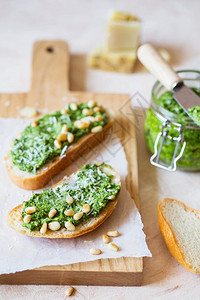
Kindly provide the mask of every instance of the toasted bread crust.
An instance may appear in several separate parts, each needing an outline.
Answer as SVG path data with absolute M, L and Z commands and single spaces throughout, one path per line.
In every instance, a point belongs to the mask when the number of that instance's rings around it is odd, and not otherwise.
M 40 231 L 34 231 L 30 232 L 28 228 L 22 226 L 23 222 L 22 217 L 21 211 L 22 213 L 22 205 L 20 205 L 12 209 L 9 213 L 7 217 L 7 224 L 13 229 L 23 234 L 34 237 L 49 238 L 72 238 L 80 236 L 94 230 L 95 229 L 100 225 L 110 216 L 116 205 L 118 201 L 119 196 L 119 192 L 117 196 L 114 200 L 109 201 L 109 203 L 102 210 L 97 217 L 92 217 L 77 226 L 76 227 L 75 231 L 70 231 L 63 227 L 60 230 L 56 231 L 47 230 L 46 234 L 41 234 Z M 112 170 L 115 178 L 118 178 L 119 182 L 120 187 L 121 185 L 120 177 L 118 174 L 113 168 Z M 59 185 L 64 181 L 62 179 L 59 183 L 54 186 L 55 187 Z M 100 163 L 95 163 L 98 164 Z
M 168 223 L 163 214 L 162 207 L 163 203 L 166 201 L 170 200 L 170 201 L 179 203 L 186 211 L 190 211 L 200 218 L 200 212 L 197 210 L 191 208 L 179 201 L 174 199 L 164 198 L 163 200 L 159 202 L 158 207 L 158 219 L 160 231 L 171 254 L 176 260 L 176 261 L 180 263 L 184 268 L 193 273 L 200 273 L 200 269 L 199 271 L 192 268 L 192 266 L 188 265 L 186 261 L 185 257 L 181 250 L 180 246 L 179 246 L 175 236 L 171 227 Z
M 61 158 L 58 156 L 53 159 L 51 163 L 47 163 L 48 167 L 41 172 L 37 172 L 34 176 L 26 177 L 26 172 L 20 171 L 20 174 L 16 174 L 13 170 L 14 170 L 14 165 L 9 163 L 10 159 L 9 153 L 5 158 L 6 168 L 9 176 L 13 183 L 19 187 L 23 189 L 30 190 L 34 190 L 39 189 L 45 186 L 52 178 L 63 170 L 74 161 L 83 154 L 87 152 L 94 147 L 104 140 L 108 131 L 111 127 L 113 123 L 113 119 L 112 119 L 104 126 L 102 131 L 97 133 L 90 133 L 80 139 L 77 143 L 72 145 L 70 149 L 67 150 L 66 155 Z

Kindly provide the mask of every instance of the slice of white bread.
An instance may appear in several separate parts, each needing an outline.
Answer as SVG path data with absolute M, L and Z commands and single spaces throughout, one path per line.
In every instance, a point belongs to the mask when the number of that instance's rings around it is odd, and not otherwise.
M 190 208 L 183 203 L 174 199 L 170 199 L 166 198 L 161 201 L 158 206 L 158 218 L 160 230 L 168 248 L 173 257 L 185 268 L 189 271 L 195 273 L 200 273 L 200 211 L 195 209 Z
M 34 190 L 39 189 L 45 186 L 52 178 L 63 170 L 74 161 L 85 153 L 89 151 L 94 147 L 100 143 L 105 139 L 107 133 L 111 127 L 113 123 L 113 119 L 110 115 L 110 121 L 103 127 L 102 131 L 95 133 L 90 133 L 85 135 L 79 139 L 77 143 L 72 144 L 62 156 L 58 156 L 53 159 L 47 163 L 34 174 L 24 171 L 20 170 L 17 166 L 13 164 L 9 152 L 5 158 L 6 168 L 9 176 L 13 183 L 19 187 L 23 189 L 30 190 Z
M 56 231 L 47 230 L 46 234 L 41 234 L 40 231 L 31 231 L 27 228 L 22 226 L 23 225 L 22 214 L 22 205 L 17 206 L 9 212 L 7 219 L 7 224 L 13 229 L 21 233 L 29 236 L 47 238 L 73 238 L 87 233 L 94 230 L 106 220 L 110 215 L 114 209 L 118 201 L 119 193 L 114 200 L 110 200 L 104 208 L 100 212 L 97 217 L 92 217 L 75 227 L 75 231 L 70 231 L 63 227 L 60 230 Z M 112 168 L 111 168 L 106 165 L 101 170 L 108 175 L 113 175 L 112 181 L 117 184 L 121 186 L 121 182 L 119 174 Z M 61 185 L 62 182 L 67 180 L 63 178 L 59 183 L 55 185 L 55 187 Z M 73 174 L 66 179 L 69 181 L 72 175 L 75 176 Z M 98 165 L 101 163 L 95 163 Z M 78 171 L 74 174 L 76 174 L 80 171 Z M 109 170 L 109 174 L 108 173 Z

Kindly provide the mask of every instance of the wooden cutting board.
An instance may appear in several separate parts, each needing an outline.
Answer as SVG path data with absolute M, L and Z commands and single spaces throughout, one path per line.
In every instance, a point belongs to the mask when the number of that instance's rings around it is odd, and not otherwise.
M 105 106 L 114 109 L 116 114 L 116 119 L 113 130 L 109 134 L 111 139 L 113 131 L 119 136 L 124 147 L 129 165 L 129 171 L 127 179 L 127 187 L 139 209 L 138 184 L 137 150 L 133 111 L 130 108 L 129 95 L 120 94 L 97 94 L 86 92 L 70 92 L 69 87 L 69 58 L 68 45 L 62 41 L 43 41 L 34 43 L 33 56 L 33 67 L 32 74 L 31 89 L 29 93 L 13 94 L 0 94 L 0 117 L 19 117 L 21 109 L 28 106 L 40 109 L 47 109 L 50 111 L 61 108 L 68 102 L 74 101 L 77 99 L 84 102 L 93 99 Z M 116 259 L 101 259 L 94 261 L 61 266 L 48 266 L 16 273 L 12 274 L 0 275 L 0 284 L 41 284 L 68 285 L 107 285 L 126 286 L 141 285 L 143 268 L 143 258 L 138 258 L 125 257 Z

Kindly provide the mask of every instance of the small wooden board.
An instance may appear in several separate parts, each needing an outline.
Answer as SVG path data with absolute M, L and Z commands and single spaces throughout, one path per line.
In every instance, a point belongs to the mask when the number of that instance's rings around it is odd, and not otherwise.
M 97 94 L 86 92 L 70 92 L 68 76 L 69 70 L 69 58 L 68 47 L 66 43 L 62 41 L 42 41 L 35 43 L 33 53 L 33 66 L 31 90 L 28 94 L 0 94 L 0 117 L 19 117 L 21 108 L 29 106 L 39 109 L 47 109 L 50 111 L 64 107 L 66 103 L 77 99 L 84 102 L 93 99 L 105 106 L 113 109 L 116 115 L 116 119 L 113 130 L 120 138 L 126 152 L 127 159 L 129 163 L 129 173 L 127 179 L 127 187 L 139 209 L 138 183 L 137 150 L 133 111 L 130 108 L 129 95 L 109 94 Z M 61 266 L 48 266 L 16 273 L 12 274 L 0 275 L 0 284 L 52 284 L 56 285 L 61 284 L 68 285 L 105 285 L 128 286 L 141 285 L 142 280 L 143 262 L 143 258 L 138 258 L 125 257 L 116 259 L 101 259 L 94 261 Z M 109 136 L 112 138 L 112 131 Z

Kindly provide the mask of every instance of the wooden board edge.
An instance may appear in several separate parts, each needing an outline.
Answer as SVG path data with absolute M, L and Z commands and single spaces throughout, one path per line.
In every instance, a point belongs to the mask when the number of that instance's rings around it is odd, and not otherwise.
M 83 271 L 69 271 L 41 270 L 30 270 L 8 274 L 4 274 L 0 276 L 0 284 L 25 285 L 78 285 L 101 286 L 140 286 L 142 283 L 142 272 L 136 272 L 132 273 L 126 272 L 97 272 Z M 93 280 L 95 275 L 95 281 Z

